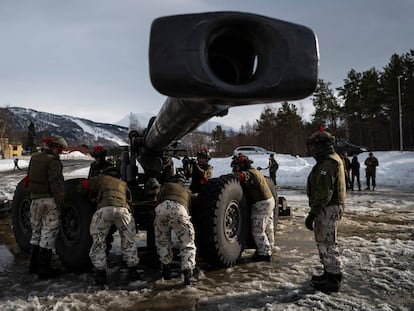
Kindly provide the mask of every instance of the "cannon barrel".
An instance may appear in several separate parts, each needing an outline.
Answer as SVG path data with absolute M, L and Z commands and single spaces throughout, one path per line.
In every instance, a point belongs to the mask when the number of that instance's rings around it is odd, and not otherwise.
M 140 161 L 144 167 L 157 170 L 159 165 L 154 160 L 171 141 L 179 139 L 212 117 L 225 115 L 230 107 L 305 98 L 313 92 L 317 84 L 319 59 L 317 39 L 313 31 L 307 27 L 255 14 L 236 12 L 213 12 L 207 13 L 169 16 L 156 19 L 152 23 L 150 39 L 149 58 L 151 81 L 156 90 L 168 97 L 156 118 L 148 127 L 144 140 L 144 149 Z

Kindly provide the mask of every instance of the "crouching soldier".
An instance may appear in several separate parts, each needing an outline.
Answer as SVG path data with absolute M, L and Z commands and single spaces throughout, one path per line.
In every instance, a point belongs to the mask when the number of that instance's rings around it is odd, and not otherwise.
M 137 268 L 139 260 L 135 239 L 136 233 L 136 224 L 130 209 L 131 194 L 125 181 L 119 179 L 118 170 L 114 167 L 109 167 L 104 170 L 102 174 L 83 181 L 83 188 L 95 193 L 99 194 L 97 205 L 97 209 L 92 218 L 90 226 L 90 231 L 93 241 L 89 254 L 93 265 L 96 269 L 95 274 L 95 283 L 98 285 L 103 285 L 107 283 L 106 272 L 107 261 L 106 260 L 106 238 L 112 225 L 115 225 L 119 232 L 121 239 L 121 245 L 122 257 L 129 269 L 129 281 L 133 282 L 139 279 Z
M 52 250 L 55 246 L 55 242 L 59 229 L 60 208 L 64 201 L 64 178 L 62 172 L 63 167 L 59 157 L 63 150 L 67 147 L 67 142 L 61 137 L 57 136 L 43 139 L 43 151 L 32 156 L 29 164 L 28 175 L 25 181 L 27 181 L 31 199 L 30 214 L 30 219 L 32 232 L 32 236 L 30 241 L 31 251 L 29 269 L 29 273 L 37 273 L 39 279 L 45 279 L 58 276 L 61 272 L 52 268 L 51 263 Z
M 190 191 L 184 188 L 185 177 L 181 175 L 175 175 L 166 183 L 161 188 L 159 198 L 159 203 L 155 210 L 154 231 L 155 229 L 155 242 L 162 267 L 161 272 L 164 279 L 171 279 L 171 263 L 173 258 L 171 236 L 171 230 L 175 231 L 179 244 L 179 248 L 181 259 L 181 268 L 184 273 L 184 285 L 193 285 L 198 282 L 194 276 L 196 250 L 195 241 L 195 232 L 189 215 Z

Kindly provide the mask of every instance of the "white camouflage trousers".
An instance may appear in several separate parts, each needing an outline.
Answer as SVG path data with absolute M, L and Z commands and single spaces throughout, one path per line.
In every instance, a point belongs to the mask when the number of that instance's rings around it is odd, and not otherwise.
M 274 244 L 274 225 L 273 214 L 275 206 L 275 201 L 272 196 L 270 199 L 259 201 L 252 205 L 251 218 L 252 233 L 257 249 L 257 255 L 272 255 L 272 247 Z
M 33 199 L 31 203 L 30 210 L 30 218 L 32 233 L 30 244 L 40 246 L 41 248 L 52 249 L 55 247 L 55 241 L 59 231 L 59 223 L 60 211 L 57 206 L 55 202 L 54 198 L 43 198 L 39 199 Z
M 181 270 L 193 270 L 195 267 L 196 247 L 194 241 L 195 237 L 195 233 L 191 218 L 188 214 L 184 206 L 174 201 L 166 200 L 156 207 L 155 212 L 154 228 L 155 234 L 155 243 L 157 248 L 157 252 L 161 263 L 166 265 L 171 263 L 173 258 L 171 235 L 171 230 L 174 231 L 178 240 L 181 260 Z
M 135 238 L 136 234 L 136 226 L 134 218 L 128 209 L 124 207 L 107 206 L 99 208 L 93 215 L 90 226 L 90 231 L 93 241 L 89 254 L 94 267 L 99 270 L 105 270 L 106 266 L 106 238 L 112 225 L 116 226 L 120 235 L 121 241 L 121 248 L 123 261 L 127 264 L 128 267 L 133 267 L 137 265 L 139 261 Z
M 337 227 L 342 215 L 343 209 L 340 205 L 333 205 L 323 208 L 314 221 L 314 229 L 315 239 L 318 249 L 321 262 L 328 273 L 334 274 L 338 274 L 342 273 L 342 265 L 337 244 Z

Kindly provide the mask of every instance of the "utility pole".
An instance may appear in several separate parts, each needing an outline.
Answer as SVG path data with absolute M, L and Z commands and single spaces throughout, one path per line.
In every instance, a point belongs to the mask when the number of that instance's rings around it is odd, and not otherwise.
M 401 75 L 399 76 L 397 76 L 398 84 L 398 94 L 399 112 L 399 123 L 400 141 L 400 152 L 403 152 L 403 139 L 402 120 L 402 116 L 401 97 L 401 83 L 400 81 L 402 77 Z

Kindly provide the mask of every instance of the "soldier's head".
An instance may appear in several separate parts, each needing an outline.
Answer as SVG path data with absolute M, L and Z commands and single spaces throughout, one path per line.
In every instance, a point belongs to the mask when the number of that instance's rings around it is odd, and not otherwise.
M 328 132 L 325 131 L 323 127 L 321 127 L 320 130 L 315 132 L 307 138 L 307 150 L 310 155 L 314 157 L 316 157 L 321 154 L 332 152 L 334 151 L 333 147 L 335 142 L 335 137 Z
M 145 194 L 149 200 L 156 200 L 160 190 L 160 186 L 161 187 L 157 179 L 153 177 L 149 177 L 151 178 L 148 178 L 144 185 L 144 188 Z
M 107 154 L 107 150 L 102 147 L 104 146 L 98 145 L 94 147 L 91 153 L 91 156 L 96 159 L 95 160 L 99 161 L 104 160 Z
M 60 154 L 69 147 L 68 146 L 68 145 L 64 138 L 60 136 L 55 136 L 51 137 L 48 137 L 43 139 L 42 142 L 44 146 L 45 147 L 51 150 L 56 155 Z
M 202 148 L 199 152 L 198 151 L 196 155 L 197 157 L 197 162 L 200 164 L 204 164 L 208 162 L 211 158 L 209 151 L 205 148 Z
M 116 178 L 119 178 L 120 177 L 119 170 L 115 167 L 109 167 L 105 168 L 102 172 L 102 174 Z
M 252 167 L 251 164 L 254 162 L 248 158 L 249 157 L 241 153 L 237 154 L 239 155 L 233 157 L 231 165 L 233 167 L 233 171 L 237 172 L 240 171 L 246 170 Z

